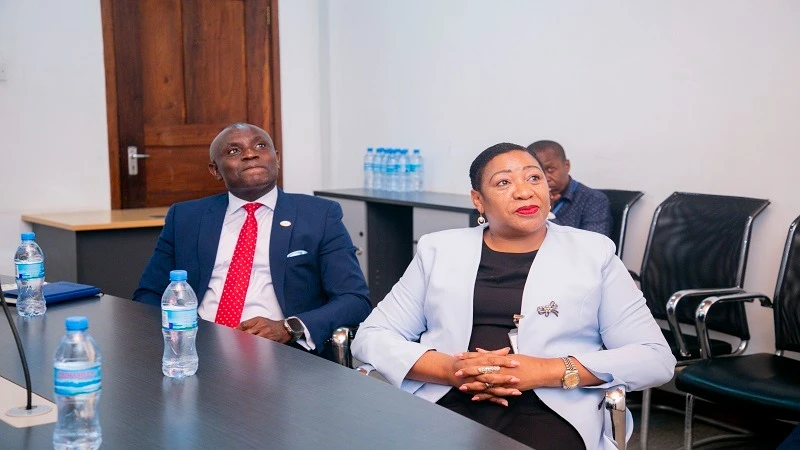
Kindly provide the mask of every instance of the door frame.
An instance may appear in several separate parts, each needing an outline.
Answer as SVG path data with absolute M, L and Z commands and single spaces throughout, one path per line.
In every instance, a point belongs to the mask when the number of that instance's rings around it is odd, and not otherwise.
M 116 84 L 116 68 L 114 39 L 113 4 L 114 0 L 100 0 L 101 6 L 102 33 L 103 37 L 107 116 L 110 190 L 111 209 L 122 209 L 121 176 L 121 170 L 127 170 L 120 165 L 119 122 L 119 111 Z M 271 134 L 277 153 L 282 156 L 282 141 L 280 65 L 278 10 L 278 0 L 269 0 L 268 13 L 268 36 L 270 48 L 271 79 L 270 84 L 272 90 L 271 94 L 274 128 Z M 279 166 L 278 185 L 282 185 L 282 166 Z

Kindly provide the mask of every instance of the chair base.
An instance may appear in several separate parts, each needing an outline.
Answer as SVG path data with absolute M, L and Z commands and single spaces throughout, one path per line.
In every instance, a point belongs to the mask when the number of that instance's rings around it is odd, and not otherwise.
M 647 450 L 649 437 L 650 410 L 653 409 L 661 411 L 665 411 L 679 415 L 685 415 L 685 410 L 680 408 L 663 404 L 652 404 L 652 389 L 647 389 L 642 391 L 642 404 L 633 403 L 628 405 L 628 409 L 641 411 L 641 417 L 639 427 L 639 441 L 641 450 Z M 746 429 L 703 415 L 694 415 L 695 420 L 724 430 L 733 434 L 724 436 L 743 436 L 752 435 L 753 433 Z M 705 438 L 694 445 L 705 445 L 705 441 L 713 438 Z M 676 392 L 675 396 L 679 395 Z
M 701 419 L 694 416 L 694 404 L 695 396 L 691 394 L 686 394 L 685 418 L 684 431 L 684 444 L 683 449 L 688 450 L 719 442 L 739 441 L 751 439 L 755 437 L 754 433 L 747 430 L 720 423 L 716 421 L 711 421 L 713 425 L 732 431 L 737 434 L 727 434 L 714 436 L 693 442 L 692 433 L 693 435 L 693 419 Z
M 723 442 L 729 442 L 746 441 L 756 438 L 755 434 L 749 432 L 745 434 L 732 434 L 720 435 L 711 437 L 696 441 L 693 443 L 691 448 L 697 448 L 716 443 Z M 684 449 L 681 446 L 680 449 Z

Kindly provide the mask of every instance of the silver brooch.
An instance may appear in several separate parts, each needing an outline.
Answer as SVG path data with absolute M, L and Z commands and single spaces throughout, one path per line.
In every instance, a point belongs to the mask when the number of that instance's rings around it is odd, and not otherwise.
M 547 305 L 540 306 L 536 309 L 539 315 L 543 315 L 548 318 L 551 313 L 558 317 L 558 306 L 553 300 Z

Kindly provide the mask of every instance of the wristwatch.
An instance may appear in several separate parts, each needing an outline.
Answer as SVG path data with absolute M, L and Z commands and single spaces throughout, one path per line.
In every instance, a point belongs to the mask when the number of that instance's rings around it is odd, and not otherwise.
M 304 327 L 301 321 L 297 317 L 293 317 L 284 320 L 284 326 L 290 336 L 290 344 L 295 342 L 300 338 L 304 337 L 305 333 Z
M 576 388 L 580 382 L 580 378 L 579 373 L 575 365 L 569 357 L 561 357 L 561 358 L 565 365 L 565 373 L 561 380 L 563 389 L 567 389 L 567 390 Z

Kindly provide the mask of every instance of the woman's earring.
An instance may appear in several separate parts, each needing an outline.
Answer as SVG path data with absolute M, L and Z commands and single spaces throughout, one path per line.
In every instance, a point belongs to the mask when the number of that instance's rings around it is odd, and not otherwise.
M 482 214 L 480 214 L 477 220 L 478 225 L 482 225 L 486 223 L 486 220 Z

